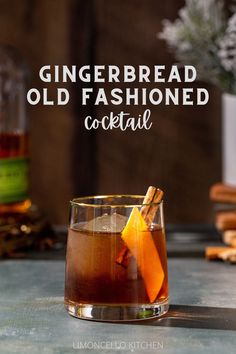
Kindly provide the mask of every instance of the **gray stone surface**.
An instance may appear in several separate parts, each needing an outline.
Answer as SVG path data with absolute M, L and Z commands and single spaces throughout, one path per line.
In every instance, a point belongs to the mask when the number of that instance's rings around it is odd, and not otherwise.
M 6 354 L 10 353 L 29 354 L 40 353 L 44 354 L 57 353 L 65 354 L 70 353 L 153 353 L 174 354 L 224 353 L 235 353 L 236 343 L 236 267 L 221 263 L 210 263 L 202 259 L 169 259 L 170 296 L 171 308 L 169 314 L 157 321 L 149 321 L 136 324 L 120 324 L 100 323 L 80 320 L 70 317 L 63 308 L 64 266 L 64 261 L 42 261 L 20 260 L 0 261 L 0 354 Z

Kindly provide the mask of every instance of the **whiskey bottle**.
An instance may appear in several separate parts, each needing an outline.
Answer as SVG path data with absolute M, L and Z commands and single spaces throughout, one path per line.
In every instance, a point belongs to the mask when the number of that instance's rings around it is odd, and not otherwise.
M 0 216 L 4 214 L 24 213 L 30 208 L 31 204 L 29 197 L 29 152 L 28 145 L 29 141 L 28 130 L 28 123 L 26 111 L 26 84 L 27 68 L 16 49 L 2 45 L 0 47 Z

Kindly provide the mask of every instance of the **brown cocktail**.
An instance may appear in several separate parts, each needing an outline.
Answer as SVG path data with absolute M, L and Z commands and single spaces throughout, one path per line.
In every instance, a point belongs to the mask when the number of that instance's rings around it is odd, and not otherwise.
M 135 320 L 159 316 L 166 312 L 168 308 L 168 287 L 165 236 L 162 211 L 162 201 L 151 206 L 156 208 L 155 217 L 148 226 L 147 221 L 149 213 L 145 217 L 143 212 L 144 208 L 143 197 L 139 196 L 106 196 L 108 197 L 82 198 L 72 201 L 71 222 L 69 229 L 67 247 L 65 298 L 65 304 L 69 313 L 76 317 L 89 319 L 114 321 L 125 320 Z

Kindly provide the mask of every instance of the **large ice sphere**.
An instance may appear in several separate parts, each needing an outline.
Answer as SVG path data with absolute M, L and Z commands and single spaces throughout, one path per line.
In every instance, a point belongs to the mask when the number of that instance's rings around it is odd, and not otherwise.
M 119 213 L 114 213 L 110 215 L 109 214 L 105 214 L 101 216 L 95 218 L 86 223 L 83 228 L 84 230 L 92 232 L 100 232 L 117 233 L 121 233 L 125 226 L 127 222 L 128 217 L 118 214 Z

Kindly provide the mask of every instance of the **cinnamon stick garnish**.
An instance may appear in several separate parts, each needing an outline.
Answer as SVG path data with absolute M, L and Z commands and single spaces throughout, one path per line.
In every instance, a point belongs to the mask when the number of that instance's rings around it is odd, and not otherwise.
M 129 250 L 126 246 L 125 244 L 120 251 L 116 259 L 116 263 L 120 265 L 125 268 L 127 268 L 129 263 L 129 261 L 132 255 L 131 254 Z
M 144 199 L 142 208 L 141 209 L 141 214 L 148 226 L 150 226 L 154 219 L 159 205 L 158 205 L 161 201 L 163 197 L 163 191 L 158 188 L 156 188 L 152 186 L 151 185 L 148 189 Z
M 147 192 L 143 201 L 143 205 L 140 211 L 141 214 L 148 226 L 150 226 L 154 219 L 159 205 L 158 205 L 161 201 L 163 197 L 163 191 L 158 188 L 156 188 L 152 186 L 150 186 L 147 191 Z M 129 261 L 132 256 L 125 244 L 120 251 L 116 259 L 116 263 L 124 267 L 125 268 L 127 268 Z

